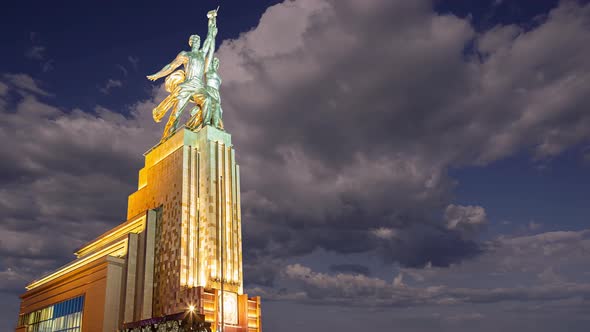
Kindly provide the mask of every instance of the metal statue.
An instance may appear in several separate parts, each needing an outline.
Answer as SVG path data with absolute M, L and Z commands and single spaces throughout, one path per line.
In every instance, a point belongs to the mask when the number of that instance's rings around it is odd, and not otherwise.
M 219 91 L 221 80 L 218 74 L 219 60 L 213 57 L 215 46 L 215 38 L 218 32 L 216 21 L 218 8 L 207 13 L 208 21 L 208 33 L 201 49 L 200 46 L 200 38 L 197 34 L 190 36 L 189 41 L 190 51 L 183 51 L 170 63 L 165 66 L 157 73 L 146 77 L 153 81 L 166 76 L 165 87 L 170 94 L 153 110 L 153 117 L 156 122 L 160 122 L 167 112 L 172 109 L 170 116 L 163 133 L 162 140 L 167 139 L 177 128 L 180 117 L 183 111 L 192 101 L 195 105 L 191 112 L 191 116 L 186 125 L 192 129 L 207 125 L 212 125 L 223 130 L 221 103 Z M 184 70 L 176 70 L 180 65 L 184 65 Z

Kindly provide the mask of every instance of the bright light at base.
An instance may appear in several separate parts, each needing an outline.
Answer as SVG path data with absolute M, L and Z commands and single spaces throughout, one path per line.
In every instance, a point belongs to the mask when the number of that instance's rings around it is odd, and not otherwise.
M 190 305 L 189 308 L 188 308 L 190 312 L 194 312 L 195 310 L 195 306 L 194 305 Z

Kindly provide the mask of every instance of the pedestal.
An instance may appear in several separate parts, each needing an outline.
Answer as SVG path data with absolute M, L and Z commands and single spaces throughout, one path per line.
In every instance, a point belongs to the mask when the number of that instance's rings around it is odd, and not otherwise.
M 145 154 L 145 165 L 139 172 L 138 190 L 129 196 L 128 207 L 128 219 L 151 209 L 158 209 L 159 213 L 156 229 L 156 239 L 154 267 L 153 317 L 173 314 L 185 310 L 190 306 L 196 307 L 213 326 L 220 320 L 221 296 L 235 299 L 238 321 L 233 324 L 233 331 L 258 331 L 260 322 L 250 324 L 252 328 L 248 329 L 248 303 L 253 301 L 259 312 L 260 298 L 249 299 L 243 293 L 241 221 L 240 202 L 239 167 L 236 163 L 234 151 L 229 133 L 209 126 L 193 132 L 186 128 L 181 129 L 166 141 L 154 147 Z

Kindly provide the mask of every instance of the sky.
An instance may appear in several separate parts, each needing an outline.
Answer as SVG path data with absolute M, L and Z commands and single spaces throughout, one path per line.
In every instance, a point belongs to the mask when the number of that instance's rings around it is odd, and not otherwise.
M 241 171 L 245 289 L 251 295 L 263 296 L 263 330 L 272 332 L 358 330 L 417 331 L 587 331 L 590 317 L 590 5 L 587 1 L 347 0 L 211 1 L 165 2 L 22 2 L 5 5 L 0 14 L 0 42 L 3 46 L 0 68 L 0 331 L 10 331 L 16 323 L 20 295 L 28 282 L 72 260 L 74 249 L 124 221 L 128 194 L 133 193 L 144 152 L 157 143 L 164 126 L 151 120 L 151 111 L 166 94 L 160 83 L 145 79 L 187 48 L 188 35 L 206 35 L 206 12 L 220 5 L 218 48 L 225 127 L 232 137 Z

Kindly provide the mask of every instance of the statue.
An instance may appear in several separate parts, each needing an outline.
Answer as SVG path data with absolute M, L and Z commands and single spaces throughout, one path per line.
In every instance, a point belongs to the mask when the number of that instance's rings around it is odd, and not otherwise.
M 200 46 L 200 37 L 196 35 L 189 36 L 189 44 L 191 51 L 182 51 L 171 63 L 166 65 L 157 73 L 146 77 L 153 81 L 166 76 L 165 87 L 170 94 L 153 110 L 153 117 L 156 122 L 160 122 L 167 112 L 172 109 L 162 137 L 162 141 L 166 140 L 177 129 L 179 118 L 190 102 L 196 105 L 191 111 L 191 117 L 187 123 L 188 128 L 194 129 L 200 126 L 212 125 L 223 130 L 223 124 L 221 118 L 222 110 L 221 110 L 219 89 L 221 80 L 217 73 L 219 65 L 219 60 L 213 57 L 215 46 L 215 38 L 218 32 L 216 21 L 218 8 L 207 13 L 208 21 L 208 33 L 201 49 Z M 185 69 L 173 71 L 182 65 Z
M 211 63 L 211 66 L 206 73 L 206 85 L 207 97 L 205 107 L 204 109 L 191 112 L 192 118 L 188 121 L 187 126 L 192 129 L 196 128 L 201 124 L 212 125 L 223 130 L 222 113 L 220 95 L 219 89 L 221 84 L 221 79 L 218 74 L 219 62 L 218 58 L 214 57 Z M 204 110 L 206 114 L 202 115 L 202 110 Z

